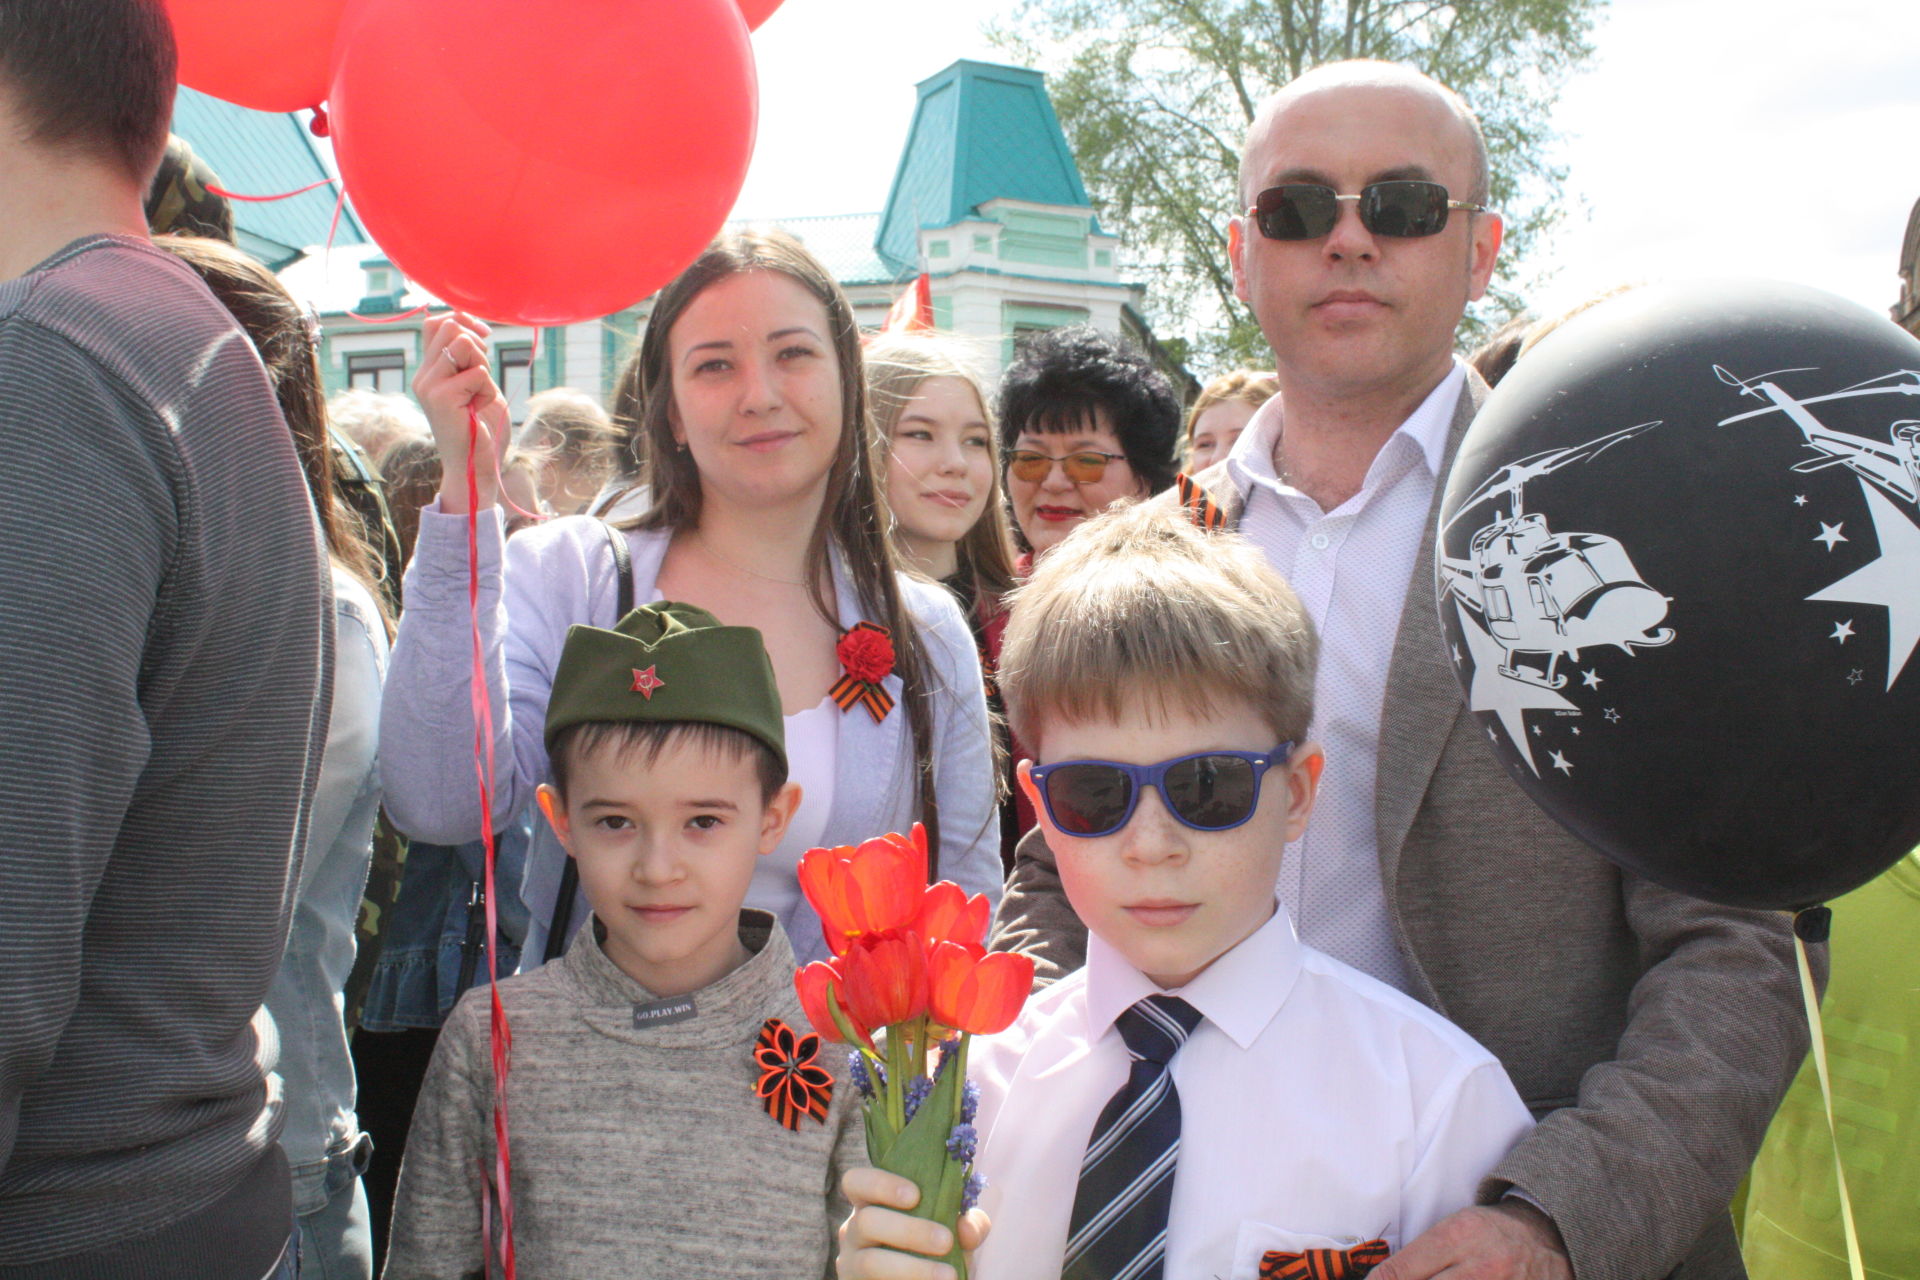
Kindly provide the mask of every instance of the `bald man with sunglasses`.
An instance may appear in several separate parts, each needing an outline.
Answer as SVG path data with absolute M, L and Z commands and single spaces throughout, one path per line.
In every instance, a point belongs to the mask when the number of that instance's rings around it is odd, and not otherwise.
M 1730 1280 L 1745 1276 L 1727 1207 L 1807 1046 L 1786 917 L 1710 907 L 1620 871 L 1543 815 L 1500 769 L 1448 668 L 1432 591 L 1433 526 L 1447 468 L 1488 387 L 1452 353 L 1463 309 L 1485 292 L 1501 246 L 1502 222 L 1488 207 L 1488 163 L 1479 124 L 1458 96 L 1419 73 L 1386 63 L 1342 63 L 1310 71 L 1265 102 L 1249 131 L 1241 168 L 1241 214 L 1228 225 L 1236 294 L 1249 303 L 1274 353 L 1281 392 L 1257 413 L 1228 459 L 1197 477 L 1230 524 L 1261 547 L 1303 598 L 1323 638 L 1316 731 L 1329 761 L 1313 826 L 1283 863 L 1279 890 L 1305 941 L 1418 998 L 1460 1025 L 1500 1058 L 1540 1123 L 1482 1183 L 1480 1203 L 1437 1224 L 1372 1273 L 1373 1280 Z M 1046 980 L 1081 964 L 1086 936 L 1062 896 L 1052 853 L 1037 832 L 1022 842 L 994 945 L 1033 953 Z

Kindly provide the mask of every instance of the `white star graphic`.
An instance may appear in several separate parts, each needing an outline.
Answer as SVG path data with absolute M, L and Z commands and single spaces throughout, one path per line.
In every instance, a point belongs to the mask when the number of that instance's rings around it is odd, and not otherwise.
M 1864 670 L 1861 668 L 1854 668 L 1847 677 L 1847 682 L 1851 685 L 1858 685 L 1864 678 Z
M 1580 736 L 1581 732 L 1581 728 L 1576 725 L 1571 728 L 1571 731 L 1574 736 Z
M 1604 682 L 1595 669 L 1582 672 L 1582 681 L 1586 688 L 1596 689 Z
M 1834 631 L 1829 638 L 1837 640 L 1843 645 L 1848 638 L 1855 634 L 1851 619 L 1842 622 L 1836 623 Z
M 1877 488 L 1861 481 L 1860 486 L 1872 518 L 1880 552 L 1876 558 L 1841 580 L 1807 598 L 1811 601 L 1833 601 L 1879 606 L 1888 610 L 1888 654 L 1886 688 L 1891 690 L 1920 641 L 1920 528 Z
M 1512 745 L 1535 774 L 1539 773 L 1527 736 L 1524 715 L 1526 710 L 1577 709 L 1574 704 L 1554 691 L 1500 674 L 1504 653 L 1496 641 L 1480 626 L 1475 618 L 1456 602 L 1455 607 L 1474 664 L 1468 701 L 1471 711 L 1494 713 Z M 1497 739 L 1489 725 L 1489 736 Z
M 1841 531 L 1844 526 L 1844 521 L 1830 525 L 1820 521 L 1822 532 L 1811 540 L 1824 543 L 1830 553 L 1836 543 L 1850 541 Z
M 1542 730 L 1539 725 L 1534 725 L 1531 730 L 1531 731 L 1535 737 L 1541 736 Z
M 1805 494 L 1796 495 L 1793 501 L 1796 507 L 1804 507 L 1809 502 Z
M 1563 774 L 1570 777 L 1573 766 L 1560 752 L 1554 750 L 1551 754 L 1552 767 L 1563 772 Z
M 1619 712 L 1614 708 L 1607 708 L 1605 711 L 1605 718 L 1611 723 L 1618 723 L 1622 718 Z
M 1451 651 L 1453 662 L 1457 665 L 1462 662 L 1463 656 L 1458 645 L 1452 645 Z

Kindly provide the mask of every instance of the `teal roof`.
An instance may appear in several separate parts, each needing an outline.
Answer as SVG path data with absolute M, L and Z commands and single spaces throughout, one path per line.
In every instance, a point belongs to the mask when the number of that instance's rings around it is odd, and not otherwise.
M 912 270 L 918 257 L 917 233 L 922 227 L 948 226 L 974 215 L 980 204 L 998 198 L 1086 208 L 1090 202 L 1045 88 L 1044 75 L 1029 69 L 961 60 L 917 85 L 919 100 L 875 244 L 882 259 L 901 271 Z
M 827 269 L 842 286 L 877 283 L 895 283 L 911 276 L 913 271 L 897 269 L 885 261 L 875 250 L 876 235 L 880 222 L 880 214 L 861 214 L 742 220 L 728 224 L 728 230 L 777 227 L 795 236 Z
M 315 142 L 299 115 L 254 111 L 181 87 L 177 96 L 172 128 L 217 175 L 224 189 L 247 194 L 271 194 L 295 190 L 331 176 Z M 302 250 L 326 243 L 339 190 L 331 185 L 284 200 L 265 202 L 233 201 L 237 240 L 276 270 L 298 257 Z M 357 245 L 368 240 L 350 207 L 344 210 L 333 238 L 336 245 Z

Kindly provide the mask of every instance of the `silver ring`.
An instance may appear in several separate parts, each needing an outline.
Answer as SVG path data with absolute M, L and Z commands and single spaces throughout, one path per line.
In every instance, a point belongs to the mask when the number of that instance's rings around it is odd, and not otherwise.
M 450 348 L 443 349 L 443 354 L 449 363 L 452 365 L 456 372 L 462 372 L 463 370 L 454 357 Z

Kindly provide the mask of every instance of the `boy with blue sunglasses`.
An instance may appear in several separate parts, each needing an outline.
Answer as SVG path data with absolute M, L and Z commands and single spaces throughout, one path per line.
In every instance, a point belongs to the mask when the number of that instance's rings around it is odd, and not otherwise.
M 1087 966 L 1035 996 L 1007 1033 L 975 1041 L 970 1072 L 982 1091 L 977 1126 L 985 1217 L 962 1225 L 977 1280 L 1361 1277 L 1446 1215 L 1473 1202 L 1479 1181 L 1533 1123 L 1497 1059 L 1449 1022 L 1396 990 L 1300 943 L 1275 891 L 1284 849 L 1306 829 L 1324 759 L 1309 737 L 1317 642 L 1301 603 L 1256 549 L 1232 535 L 1204 534 L 1175 509 L 1157 504 L 1124 509 L 1091 521 L 1048 556 L 1016 598 L 1002 654 L 1001 682 L 1014 732 L 1045 762 L 1021 764 L 1070 901 L 1091 932 Z M 841 1276 L 948 1276 L 945 1264 L 897 1255 L 944 1253 L 946 1229 L 901 1213 L 914 1190 L 880 1170 L 852 1170 L 844 1185 L 858 1209 L 842 1231 Z

